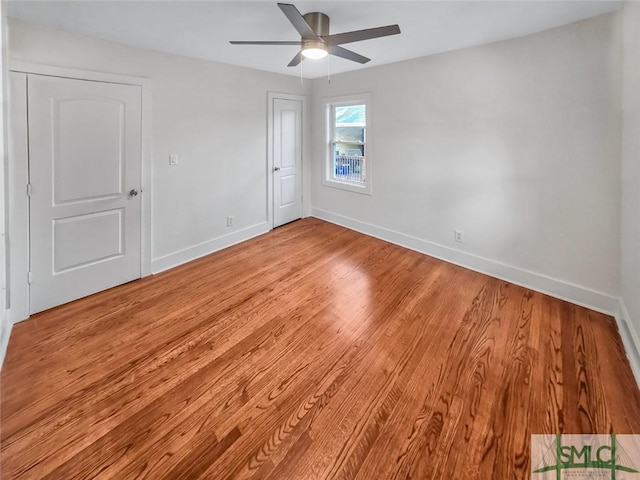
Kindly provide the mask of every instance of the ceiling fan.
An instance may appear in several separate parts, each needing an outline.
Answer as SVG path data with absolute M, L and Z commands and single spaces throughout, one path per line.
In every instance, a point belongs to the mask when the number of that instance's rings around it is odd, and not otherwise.
M 347 43 L 393 35 L 401 33 L 398 25 L 391 25 L 330 35 L 329 31 L 330 19 L 326 14 L 319 12 L 312 12 L 302 15 L 293 4 L 278 3 L 279 7 L 301 36 L 301 41 L 229 41 L 234 45 L 296 45 L 302 48 L 287 66 L 291 67 L 296 66 L 302 62 L 303 58 L 320 59 L 330 54 L 363 64 L 369 62 L 370 59 L 340 46 Z

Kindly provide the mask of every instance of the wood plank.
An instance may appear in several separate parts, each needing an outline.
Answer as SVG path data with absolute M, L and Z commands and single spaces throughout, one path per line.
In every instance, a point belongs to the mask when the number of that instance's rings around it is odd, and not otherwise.
M 284 226 L 265 235 L 147 279 L 133 282 L 39 314 L 15 326 L 0 379 L 0 469 L 3 478 L 98 479 L 160 478 L 272 479 L 529 478 L 531 433 L 640 433 L 640 397 L 613 318 L 359 234 L 310 217 Z

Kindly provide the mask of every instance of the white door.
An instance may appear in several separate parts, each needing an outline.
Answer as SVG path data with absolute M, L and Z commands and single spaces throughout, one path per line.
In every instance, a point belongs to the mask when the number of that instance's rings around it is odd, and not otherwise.
M 273 178 L 274 206 L 274 228 L 302 217 L 301 175 L 302 157 L 302 102 L 297 100 L 273 98 L 273 148 L 274 174 Z
M 28 110 L 30 206 L 30 312 L 35 313 L 141 277 L 141 87 L 28 74 L 27 86 Z

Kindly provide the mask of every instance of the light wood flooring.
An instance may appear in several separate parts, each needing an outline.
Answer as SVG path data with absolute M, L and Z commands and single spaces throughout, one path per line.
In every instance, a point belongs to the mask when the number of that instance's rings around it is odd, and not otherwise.
M 529 479 L 531 433 L 640 433 L 640 394 L 630 370 L 613 318 L 314 219 L 303 219 L 252 240 L 163 273 L 97 294 L 37 315 L 15 326 L 1 376 L 1 479 L 301 479 Z

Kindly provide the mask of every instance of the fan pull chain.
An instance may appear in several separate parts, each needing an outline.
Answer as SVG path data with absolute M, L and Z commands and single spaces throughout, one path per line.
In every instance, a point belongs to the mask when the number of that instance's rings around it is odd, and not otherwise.
M 328 76 L 328 83 L 330 86 L 331 82 L 331 76 L 330 61 L 331 55 L 328 55 L 327 58 Z
M 301 59 L 300 64 L 300 79 L 301 87 L 303 84 L 303 74 L 302 67 L 304 62 Z

